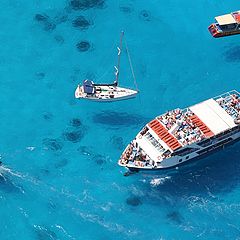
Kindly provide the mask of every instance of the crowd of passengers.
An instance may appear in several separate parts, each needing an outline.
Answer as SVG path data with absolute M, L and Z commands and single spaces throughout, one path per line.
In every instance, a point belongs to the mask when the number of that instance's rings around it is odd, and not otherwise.
M 137 166 L 139 166 L 143 167 L 150 163 L 150 159 L 148 155 L 139 147 L 135 140 L 133 140 L 129 145 L 127 149 L 124 152 L 121 157 L 121 163 L 125 165 L 131 162 Z
M 221 107 L 230 115 L 234 118 L 238 117 L 240 110 L 240 99 L 238 95 L 237 94 L 233 94 L 230 96 L 222 97 L 216 100 Z
M 172 111 L 169 111 L 165 114 L 161 116 L 158 118 L 164 125 L 178 140 L 180 142 L 184 145 L 190 144 L 203 139 L 205 137 L 204 136 L 200 129 L 188 118 L 194 114 L 189 110 L 187 112 L 183 112 L 183 111 L 179 109 L 176 109 Z

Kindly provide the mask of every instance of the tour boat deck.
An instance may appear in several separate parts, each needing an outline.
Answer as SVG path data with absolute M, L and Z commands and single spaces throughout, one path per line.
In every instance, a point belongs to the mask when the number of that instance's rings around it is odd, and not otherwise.
M 210 138 L 228 130 L 236 126 L 235 119 L 240 116 L 238 114 L 240 111 L 240 94 L 235 90 L 199 103 L 183 110 L 177 109 L 170 111 L 157 117 L 147 124 L 126 149 L 121 157 L 126 157 L 126 153 L 130 156 L 133 152 L 138 153 L 137 156 L 139 160 L 154 159 L 158 159 L 159 163 L 163 158 L 169 158 L 177 150 L 183 147 L 199 142 L 204 139 Z M 134 155 L 130 157 L 130 161 L 135 159 Z

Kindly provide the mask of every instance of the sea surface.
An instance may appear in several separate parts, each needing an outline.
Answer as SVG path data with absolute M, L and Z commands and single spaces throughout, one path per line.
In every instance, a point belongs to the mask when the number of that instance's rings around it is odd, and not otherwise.
M 117 160 L 126 146 L 149 120 L 165 111 L 178 107 L 183 108 L 203 100 L 233 89 L 240 90 L 240 35 L 217 39 L 212 38 L 207 29 L 216 16 L 240 9 L 239 2 L 234 0 L 148 0 L 48 0 L 19 1 L 10 0 L 1 2 L 0 15 L 0 104 L 0 159 L 3 163 L 0 178 L 0 201 L 1 225 L 0 240 L 116 240 L 131 239 L 138 240 L 205 239 L 240 239 L 240 142 L 206 158 L 172 171 L 162 172 L 158 174 L 136 174 L 124 178 L 125 170 L 117 165 Z M 98 82 L 112 82 L 114 78 L 114 66 L 117 61 L 117 47 L 122 29 L 124 31 L 140 93 L 136 99 L 111 103 L 100 103 L 76 100 L 73 95 L 77 84 L 88 78 Z M 123 49 L 120 72 L 120 85 L 134 88 L 134 84 L 125 49 Z

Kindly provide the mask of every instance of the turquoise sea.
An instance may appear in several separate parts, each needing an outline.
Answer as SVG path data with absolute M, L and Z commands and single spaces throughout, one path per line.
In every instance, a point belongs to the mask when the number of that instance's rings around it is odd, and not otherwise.
M 240 90 L 239 81 L 240 55 L 240 35 L 218 39 L 212 38 L 207 29 L 208 25 L 214 21 L 214 16 L 224 14 L 239 9 L 239 2 L 232 0 L 167 0 L 50 0 L 16 1 L 11 0 L 2 2 L 0 10 L 0 77 L 0 104 L 1 127 L 0 140 L 0 159 L 3 163 L 0 179 L 1 240 L 79 240 L 111 240 L 120 239 L 153 240 L 184 239 L 240 239 L 240 182 L 239 143 L 197 162 L 170 172 L 160 172 L 156 175 L 146 174 L 139 174 L 123 177 L 125 170 L 117 166 L 117 160 L 126 146 L 147 122 L 164 111 L 178 107 L 183 108 L 200 101 L 233 89 Z M 114 79 L 113 67 L 116 63 L 117 46 L 121 30 L 125 30 L 125 36 L 133 63 L 140 93 L 136 99 L 106 104 L 83 101 L 77 101 L 74 97 L 75 86 L 87 77 L 100 82 L 110 82 Z M 120 76 L 120 82 L 122 86 L 134 87 L 125 52 L 123 52 Z

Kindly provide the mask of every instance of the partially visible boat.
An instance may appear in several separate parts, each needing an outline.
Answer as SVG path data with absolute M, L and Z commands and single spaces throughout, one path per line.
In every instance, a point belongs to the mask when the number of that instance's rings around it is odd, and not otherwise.
M 240 11 L 236 11 L 229 14 L 227 14 L 215 17 L 215 23 L 212 23 L 208 28 L 208 29 L 212 36 L 216 38 L 228 36 L 233 35 L 240 34 Z
M 240 93 L 234 90 L 199 103 L 185 109 L 177 109 L 170 111 L 158 116 L 147 124 L 137 135 L 126 148 L 119 159 L 118 164 L 132 171 L 141 171 L 145 170 L 152 171 L 172 168 L 211 153 L 224 147 L 240 140 Z
M 124 32 L 121 33 L 120 42 L 120 47 L 118 47 L 118 63 L 115 67 L 116 72 L 115 73 L 116 76 L 114 82 L 109 84 L 102 83 L 98 84 L 93 82 L 93 81 L 88 79 L 84 80 L 82 85 L 78 85 L 75 91 L 75 98 L 82 99 L 86 99 L 96 101 L 105 102 L 109 102 L 127 99 L 134 98 L 139 92 L 137 89 L 135 77 L 133 70 L 131 61 L 127 46 L 126 47 L 127 52 L 130 65 L 136 88 L 136 90 L 128 88 L 121 87 L 117 86 L 119 85 L 119 82 L 120 58 L 122 49 L 122 44 L 123 40 Z

